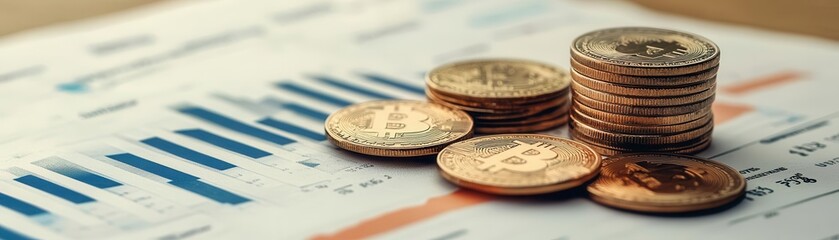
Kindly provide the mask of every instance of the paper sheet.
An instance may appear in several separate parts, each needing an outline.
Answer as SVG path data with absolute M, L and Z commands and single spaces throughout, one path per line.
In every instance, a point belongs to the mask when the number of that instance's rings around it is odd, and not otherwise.
M 616 1 L 479 1 L 457 0 L 394 1 L 248 2 L 216 0 L 175 2 L 114 17 L 26 34 L 0 42 L 0 151 L 0 238 L 87 239 L 91 238 L 162 239 L 254 238 L 329 239 L 373 238 L 390 239 L 602 239 L 624 238 L 829 239 L 837 237 L 835 201 L 839 200 L 839 147 L 839 109 L 831 103 L 839 71 L 835 65 L 839 44 L 803 37 L 664 16 Z M 423 99 L 423 74 L 435 65 L 460 59 L 484 57 L 526 58 L 568 67 L 570 41 L 579 34 L 599 28 L 630 25 L 672 28 L 699 34 L 714 40 L 722 50 L 712 148 L 700 154 L 736 168 L 749 180 L 747 199 L 725 211 L 687 216 L 656 216 L 624 212 L 597 205 L 576 192 L 541 198 L 501 198 L 456 189 L 438 176 L 433 162 L 371 158 L 337 150 L 324 140 L 321 123 L 329 113 L 354 102 L 386 98 Z M 565 127 L 547 133 L 566 136 Z

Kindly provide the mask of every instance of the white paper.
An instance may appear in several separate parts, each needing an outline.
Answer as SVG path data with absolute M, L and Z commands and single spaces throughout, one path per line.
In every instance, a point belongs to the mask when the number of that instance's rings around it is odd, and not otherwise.
M 14 36 L 0 43 L 0 152 L 0 201 L 0 238 L 26 237 L 52 239 L 126 238 L 130 239 L 243 238 L 520 239 L 705 238 L 746 239 L 835 239 L 837 176 L 838 109 L 831 103 L 839 71 L 835 66 L 839 46 L 834 42 L 661 15 L 615 1 L 331 1 L 291 3 L 222 1 L 176 2 L 102 19 Z M 322 139 L 322 117 L 350 103 L 386 98 L 423 99 L 423 73 L 436 65 L 454 60 L 483 57 L 527 58 L 567 67 L 569 46 L 574 37 L 591 30 L 616 26 L 647 26 L 671 28 L 700 34 L 714 40 L 722 50 L 715 114 L 718 119 L 711 148 L 700 154 L 734 167 L 749 179 L 747 199 L 730 209 L 712 214 L 664 217 L 625 212 L 598 205 L 578 194 L 539 198 L 498 198 L 457 189 L 440 178 L 433 162 L 372 158 L 340 151 Z M 35 187 L 28 181 L 52 183 L 60 187 Z M 566 137 L 566 127 L 546 132 Z

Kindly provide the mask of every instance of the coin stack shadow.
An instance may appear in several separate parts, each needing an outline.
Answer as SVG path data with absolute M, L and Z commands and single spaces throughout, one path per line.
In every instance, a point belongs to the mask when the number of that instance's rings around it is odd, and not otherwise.
M 515 60 L 476 60 L 455 63 L 442 66 L 432 71 L 426 82 L 426 95 L 430 102 L 465 111 L 473 118 L 475 125 L 475 133 L 486 134 L 520 133 L 545 131 L 567 124 L 570 105 L 568 73 L 558 68 L 534 62 Z M 551 73 L 556 76 L 542 77 L 548 82 L 533 80 L 546 72 Z M 487 75 L 493 75 L 498 78 L 504 73 L 513 73 L 501 79 L 487 79 Z M 488 71 L 492 74 L 471 75 L 472 72 Z M 504 92 L 519 88 L 521 93 Z M 479 86 L 467 82 L 485 82 Z M 470 91 L 483 93 L 469 96 Z M 509 90 L 492 90 L 493 88 L 507 89 Z M 469 89 L 468 91 L 451 89 Z
M 668 75 L 665 68 L 659 69 L 665 71 L 646 71 L 656 73 L 645 76 L 640 72 L 630 75 L 613 71 L 607 63 L 585 58 L 572 52 L 571 64 L 572 68 L 572 100 L 570 130 L 572 138 L 589 144 L 602 155 L 613 155 L 630 152 L 664 152 L 690 154 L 703 150 L 710 145 L 713 122 L 711 108 L 714 98 L 718 64 L 688 74 L 676 73 Z

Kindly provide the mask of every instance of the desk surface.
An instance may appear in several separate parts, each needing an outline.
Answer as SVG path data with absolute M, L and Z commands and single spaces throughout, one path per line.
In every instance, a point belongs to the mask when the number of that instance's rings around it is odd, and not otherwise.
M 839 8 L 839 1 L 823 0 L 794 1 L 772 0 L 744 0 L 736 1 L 718 0 L 696 1 L 640 0 L 629 0 L 649 8 L 661 11 L 705 19 L 753 26 L 777 30 L 818 36 L 830 39 L 839 40 L 839 18 L 835 11 Z M 41 0 L 37 1 L 15 0 L 0 0 L 0 36 L 10 34 L 28 29 L 103 15 L 140 6 L 162 1 L 163 0 Z

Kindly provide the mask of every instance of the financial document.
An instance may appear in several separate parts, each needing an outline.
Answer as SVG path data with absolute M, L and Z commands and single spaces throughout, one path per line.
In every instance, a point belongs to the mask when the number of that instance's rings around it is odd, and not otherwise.
M 832 101 L 839 86 L 839 43 L 818 39 L 686 19 L 645 10 L 620 1 L 492 0 L 350 1 L 248 1 L 217 0 L 169 2 L 121 14 L 0 39 L 0 219 L 0 239 L 435 239 L 641 239 L 673 237 L 684 239 L 838 239 L 839 165 L 839 108 Z M 569 44 L 578 35 L 603 27 L 638 26 L 670 28 L 702 35 L 716 42 L 722 51 L 714 113 L 715 127 L 712 147 L 698 155 L 735 167 L 748 180 L 747 193 L 741 203 L 720 211 L 687 215 L 649 215 L 620 211 L 593 203 L 579 190 L 539 197 L 499 197 L 458 189 L 438 176 L 434 160 L 408 160 L 371 157 L 340 151 L 325 141 L 323 122 L 330 113 L 351 104 L 376 99 L 424 99 L 424 72 L 442 63 L 471 58 L 524 58 L 569 67 Z M 567 137 L 567 126 L 545 133 Z

